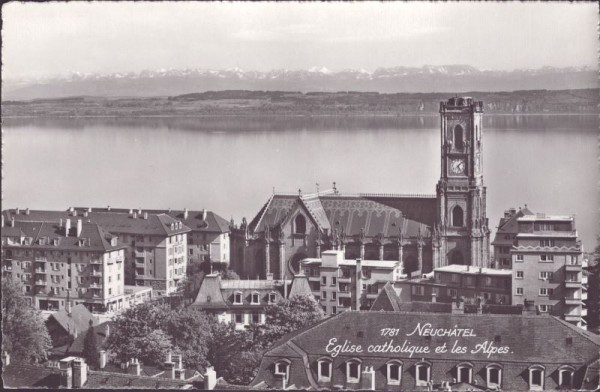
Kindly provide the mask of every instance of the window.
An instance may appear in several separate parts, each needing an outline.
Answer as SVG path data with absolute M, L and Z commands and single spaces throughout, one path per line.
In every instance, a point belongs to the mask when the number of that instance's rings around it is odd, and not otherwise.
M 255 292 L 251 294 L 251 304 L 253 304 L 255 305 L 260 303 L 260 298 L 259 293 Z
M 469 363 L 462 363 L 457 366 L 457 378 L 458 382 L 469 383 L 469 385 L 472 381 L 472 370 L 473 366 Z
M 322 285 L 326 285 L 327 283 L 327 278 L 326 276 L 322 276 L 321 279 L 321 283 Z
M 543 390 L 544 380 L 544 367 L 540 365 L 534 365 L 529 368 L 529 390 Z
M 337 299 L 337 294 L 336 292 L 332 292 L 332 296 L 331 300 L 334 301 Z
M 419 286 L 413 285 L 412 288 L 412 293 L 413 295 L 422 296 L 424 295 L 424 288 L 423 286 Z
M 578 263 L 578 256 L 576 255 L 572 255 L 568 256 L 569 265 L 577 265 Z
M 251 318 L 252 323 L 255 324 L 260 324 L 261 322 L 261 315 L 262 314 L 254 312 L 256 313 L 252 313 Z
M 336 277 L 332 277 L 331 281 L 331 285 L 334 286 L 337 284 L 337 279 Z
M 462 227 L 463 225 L 463 211 L 461 207 L 459 206 L 455 206 L 452 211 L 452 226 L 457 227 Z
M 487 387 L 491 389 L 497 387 L 501 387 L 502 369 L 500 365 L 496 364 L 491 364 L 486 367 L 486 375 Z
M 430 380 L 430 376 L 431 366 L 429 363 L 425 362 L 420 362 L 422 363 L 418 363 L 415 367 L 416 377 L 416 386 L 428 386 L 428 384 Z
M 572 387 L 573 376 L 574 372 L 574 368 L 570 366 L 562 366 L 559 370 L 559 387 L 562 389 L 571 389 Z
M 272 304 L 276 302 L 276 294 L 274 293 L 269 293 L 268 299 L 270 304 L 271 303 Z
M 548 296 L 548 289 L 546 288 L 540 288 L 539 291 L 539 296 Z
M 243 322 L 244 316 L 243 318 L 243 313 L 235 313 L 234 317 L 235 319 L 235 323 L 238 324 L 243 324 L 244 320 Z
M 523 279 L 524 277 L 524 272 L 522 271 L 516 271 L 516 279 Z
M 464 144 L 463 143 L 463 129 L 460 125 L 456 125 L 454 129 L 454 142 L 453 140 L 456 149 L 463 149 Z
M 336 306 L 332 306 L 332 314 L 337 314 L 337 308 Z
M 357 383 L 360 381 L 361 365 L 360 361 L 356 359 L 352 359 L 346 363 L 346 379 L 348 383 Z
M 555 244 L 554 240 L 544 239 L 546 240 L 540 240 L 540 246 L 543 247 L 551 247 L 555 246 Z
M 515 261 L 519 261 L 520 262 L 524 260 L 523 254 L 517 254 L 516 257 Z
M 332 365 L 332 361 L 328 358 L 322 358 L 318 360 L 318 381 L 321 382 L 329 382 L 331 381 Z
M 283 377 L 287 381 L 289 377 L 289 370 L 290 362 L 286 360 L 282 360 L 275 363 L 275 370 L 274 375 Z
M 303 215 L 299 214 L 298 214 L 295 219 L 294 221 L 295 225 L 295 233 L 298 234 L 305 234 L 306 232 L 306 221 Z
M 542 254 L 541 256 L 540 254 L 540 261 L 543 262 L 553 262 L 553 255 Z
M 523 295 L 523 288 L 519 287 L 517 287 L 516 290 L 516 295 Z
M 449 296 L 452 297 L 457 297 L 457 290 L 455 289 L 449 289 L 448 292 Z
M 493 281 L 492 277 L 486 277 L 485 281 L 487 286 L 492 286 Z
M 322 291 L 322 299 L 327 299 L 327 293 L 326 291 Z
M 539 305 L 539 309 L 541 313 L 547 313 L 552 311 L 552 305 Z
M 235 292 L 234 295 L 234 304 L 242 304 L 242 293 L 240 292 Z
M 387 363 L 386 369 L 387 381 L 387 385 L 400 385 L 402 370 L 402 362 L 395 360 Z

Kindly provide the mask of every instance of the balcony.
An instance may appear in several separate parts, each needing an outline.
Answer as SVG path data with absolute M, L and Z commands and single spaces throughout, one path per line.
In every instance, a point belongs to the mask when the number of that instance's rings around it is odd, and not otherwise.
M 351 292 L 349 291 L 339 291 L 337 294 L 339 298 L 351 298 Z
M 97 277 L 101 277 L 102 275 L 102 271 L 98 270 L 92 270 L 91 273 L 91 275 Z
M 320 276 L 309 276 L 308 279 L 311 282 L 319 282 L 320 280 Z
M 376 299 L 378 297 L 378 293 L 367 293 L 366 296 L 367 299 Z
M 577 322 L 581 321 L 581 315 L 579 315 L 565 314 L 564 317 L 565 321 L 570 322 Z
M 36 282 L 35 280 L 35 285 L 38 286 L 45 286 L 47 285 L 47 281 L 43 280 L 37 280 Z
M 571 280 L 569 281 L 565 281 L 565 288 L 570 289 L 568 288 L 576 289 L 581 288 L 582 285 L 580 280 L 576 281 Z
M 581 271 L 582 267 L 582 265 L 580 264 L 566 264 L 565 266 L 565 270 L 568 272 L 577 272 Z
M 145 258 L 146 252 L 142 250 L 142 251 L 135 250 L 134 253 L 135 257 L 138 258 Z
M 144 269 L 137 268 L 135 271 L 135 276 L 138 277 L 142 277 L 146 274 L 145 273 Z
M 97 283 L 91 283 L 89 287 L 89 288 L 94 289 L 100 289 L 101 287 L 101 285 Z
M 582 300 L 581 298 L 571 297 L 565 297 L 565 305 L 576 306 L 578 306 L 582 304 Z
M 2 267 L 2 270 L 5 271 L 12 271 L 12 266 L 6 265 Z
M 90 262 L 90 264 L 97 264 L 102 265 L 103 263 L 102 259 L 91 259 Z
M 349 276 L 341 276 L 339 277 L 338 278 L 338 282 L 341 283 L 351 283 L 351 277 Z
M 48 271 L 44 268 L 35 268 L 35 273 L 38 274 L 46 274 L 47 272 Z
M 34 260 L 36 261 L 34 262 L 45 262 L 47 261 L 46 257 L 38 256 L 36 256 Z

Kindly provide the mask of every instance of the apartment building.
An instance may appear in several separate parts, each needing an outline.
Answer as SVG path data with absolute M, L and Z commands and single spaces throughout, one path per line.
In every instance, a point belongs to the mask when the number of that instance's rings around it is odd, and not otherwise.
M 12 221 L 6 227 L 2 218 L 1 238 L 2 244 L 2 275 L 23 282 L 24 295 L 32 305 L 41 310 L 59 310 L 79 304 L 83 304 L 91 311 L 102 311 L 119 309 L 124 306 L 124 265 L 126 245 L 115 235 L 110 233 L 95 223 L 67 219 L 58 222 Z
M 450 265 L 437 268 L 431 273 L 412 279 L 402 279 L 392 283 L 402 302 L 422 301 L 427 302 L 442 302 L 447 303 L 462 299 L 468 304 L 484 304 L 511 305 L 511 293 L 512 271 L 507 269 L 497 269 L 459 265 Z
M 505 211 L 503 217 L 500 219 L 496 234 L 492 243 L 493 249 L 494 268 L 503 269 L 512 269 L 511 249 L 518 233 L 518 224 L 517 219 L 526 215 L 534 215 L 526 206 L 523 208 L 519 207 L 519 209 L 511 208 Z
M 587 310 L 583 306 L 584 297 L 583 292 L 582 247 L 578 237 L 573 216 L 546 215 L 538 213 L 526 215 L 516 218 L 518 230 L 510 252 L 513 269 L 513 282 L 512 303 L 519 304 L 527 300 L 533 300 L 541 312 L 557 316 L 580 327 L 585 328 L 585 318 Z
M 341 250 L 329 250 L 321 253 L 321 258 L 308 258 L 301 261 L 303 272 L 308 278 L 312 293 L 320 303 L 325 313 L 330 315 L 349 310 L 370 309 L 379 292 L 387 282 L 397 280 L 403 277 L 401 261 L 385 260 L 346 260 L 344 256 L 345 252 Z
M 180 221 L 166 214 L 154 214 L 141 210 L 130 210 L 126 213 L 109 211 L 94 211 L 91 207 L 83 210 L 70 207 L 67 211 L 56 211 L 20 209 L 8 210 L 3 211 L 3 216 L 7 221 L 30 222 L 57 222 L 80 219 L 86 222 L 95 223 L 105 231 L 119 237 L 121 243 L 125 245 L 124 256 L 124 266 L 125 284 L 148 287 L 152 288 L 154 294 L 159 296 L 173 294 L 186 276 L 187 260 L 187 234 L 191 230 Z
M 165 214 L 176 220 L 181 222 L 191 230 L 187 234 L 187 252 L 188 263 L 209 261 L 225 263 L 229 263 L 231 258 L 230 247 L 230 223 L 219 215 L 211 211 L 205 209 L 199 210 L 189 210 L 186 208 L 182 210 L 175 210 L 147 209 L 142 212 L 139 208 L 135 211 L 130 209 L 106 207 L 107 208 L 93 208 L 93 212 L 106 212 L 126 214 L 131 214 L 136 212 L 138 216 L 143 212 L 150 214 Z M 84 214 L 87 208 L 78 207 L 74 209 Z

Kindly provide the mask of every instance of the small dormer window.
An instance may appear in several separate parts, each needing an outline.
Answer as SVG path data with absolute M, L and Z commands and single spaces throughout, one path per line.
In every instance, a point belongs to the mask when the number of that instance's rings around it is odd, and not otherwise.
M 544 390 L 544 380 L 545 368 L 540 365 L 532 365 L 529 369 L 529 390 Z
M 253 292 L 251 295 L 251 304 L 257 305 L 255 304 L 260 304 L 260 296 L 258 292 Z
M 329 358 L 322 358 L 318 360 L 318 381 L 321 382 L 330 382 L 331 380 L 332 366 L 332 360 Z
M 402 362 L 396 360 L 392 360 L 386 364 L 387 382 L 388 385 L 400 385 L 402 370 Z
M 358 383 L 360 380 L 361 368 L 361 364 L 360 360 L 356 359 L 353 359 L 346 362 L 346 381 L 349 383 Z
M 79 239 L 78 242 L 78 246 L 80 246 L 81 247 L 85 245 L 85 240 L 83 239 Z
M 457 378 L 458 382 L 462 382 L 464 383 L 471 384 L 472 380 L 472 370 L 473 368 L 472 364 L 468 363 L 464 362 L 466 363 L 462 363 L 457 366 Z
M 501 388 L 502 368 L 499 364 L 491 364 L 486 367 L 486 375 L 487 387 L 491 389 L 496 388 Z
M 559 385 L 560 389 L 572 389 L 573 379 L 575 369 L 571 366 L 565 365 L 566 366 L 561 366 L 559 369 Z
M 239 305 L 243 304 L 242 303 L 242 293 L 238 291 L 234 293 L 234 304 Z
M 54 246 L 58 246 L 59 244 L 59 238 L 54 238 L 53 242 Z
M 289 372 L 290 362 L 287 360 L 280 360 L 275 363 L 274 375 L 282 377 L 287 381 L 289 378 Z
M 274 304 L 276 301 L 276 294 L 274 293 L 269 293 L 268 298 L 270 304 Z
M 427 386 L 430 381 L 431 373 L 431 365 L 427 362 L 421 362 L 416 364 L 415 368 L 416 374 L 416 386 Z

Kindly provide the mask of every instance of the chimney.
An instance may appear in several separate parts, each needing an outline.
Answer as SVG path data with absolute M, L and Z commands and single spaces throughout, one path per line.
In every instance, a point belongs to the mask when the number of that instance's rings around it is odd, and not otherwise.
M 68 315 L 70 315 L 72 310 L 71 307 L 71 301 L 66 300 L 68 301 L 65 302 L 65 310 Z
M 138 208 L 138 215 L 141 215 L 142 213 L 142 209 L 140 208 Z
M 20 209 L 18 206 L 15 211 L 15 214 L 18 214 L 16 215 L 20 214 Z
M 31 214 L 30 213 L 30 212 L 29 208 L 26 208 L 25 213 L 27 215 Z
M 65 224 L 65 237 L 68 237 L 71 227 L 71 221 L 70 219 L 66 219 Z
M 203 209 L 202 212 L 202 220 L 205 221 L 206 221 L 207 216 L 207 212 L 206 209 Z
M 148 218 L 148 212 L 144 212 L 143 215 L 143 219 L 147 220 Z
M 431 300 L 432 303 L 436 303 L 437 301 L 437 295 L 433 290 Z
M 183 217 L 183 219 L 188 219 L 188 212 L 187 208 L 184 208 Z
M 365 366 L 364 370 L 362 371 L 361 382 L 361 390 L 375 390 L 375 372 L 373 366 Z
M 84 217 L 88 217 L 88 211 L 84 211 L 83 215 Z
M 72 361 L 73 370 L 72 373 L 72 384 L 73 388 L 80 388 L 84 386 L 87 380 L 87 365 L 84 359 L 78 358 Z
M 15 221 L 14 217 L 11 217 L 11 227 L 15 227 Z
M 461 300 L 457 298 L 455 302 L 454 300 L 452 303 L 452 314 L 464 314 L 464 302 L 460 301 Z
M 99 353 L 99 367 L 100 369 L 104 369 L 106 367 L 107 361 L 107 354 L 105 350 L 101 350 Z
M 129 211 L 129 215 L 132 216 L 133 216 L 133 211 L 131 208 Z
M 77 237 L 79 238 L 81 236 L 82 228 L 82 221 L 83 220 L 79 219 L 77 221 Z
M 203 390 L 213 390 L 216 386 L 217 381 L 216 377 L 216 373 L 213 367 L 211 366 L 212 367 L 207 367 L 205 373 L 203 374 L 204 380 Z
M 172 362 L 168 361 L 163 364 L 163 366 L 165 370 L 165 378 L 176 379 L 175 374 L 175 364 Z
M 92 208 L 90 206 L 87 210 L 88 214 L 90 212 L 92 212 Z
M 72 216 L 76 217 L 77 215 L 78 217 L 78 213 L 77 210 L 73 210 L 72 212 Z
M 73 386 L 73 369 L 71 368 L 71 364 L 69 360 L 62 360 L 59 362 L 60 374 L 60 385 L 62 388 L 71 389 Z
M 139 376 L 141 375 L 141 366 L 138 359 L 136 357 L 135 359 L 131 359 L 130 365 L 128 368 L 128 374 Z
M 362 261 L 360 258 L 356 260 L 356 303 L 355 310 L 360 310 L 361 301 L 362 295 Z
M 138 214 L 136 213 L 138 212 L 134 212 L 133 214 L 133 218 L 136 219 L 137 219 Z
M 63 220 L 64 219 L 60 218 L 59 223 L 59 228 L 62 228 L 63 226 Z
M 111 211 L 111 207 L 109 204 L 107 207 L 107 211 L 111 212 L 109 211 Z
M 273 273 L 270 273 L 266 274 L 266 280 L 271 281 L 273 280 Z

